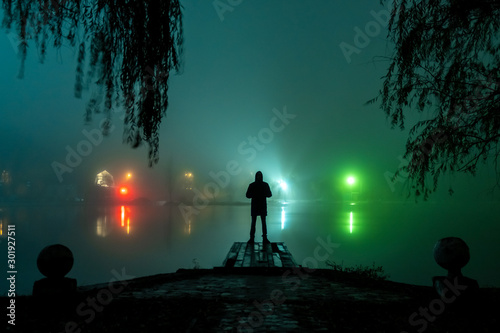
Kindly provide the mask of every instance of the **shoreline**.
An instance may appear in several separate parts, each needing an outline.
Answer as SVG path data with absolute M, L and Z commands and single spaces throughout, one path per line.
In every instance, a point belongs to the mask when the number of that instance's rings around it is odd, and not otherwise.
M 76 326 L 70 332 L 150 332 L 162 328 L 182 332 L 241 332 L 290 331 L 391 332 L 415 332 L 425 327 L 425 332 L 486 332 L 498 326 L 500 288 L 481 288 L 477 300 L 470 304 L 443 304 L 443 309 L 439 308 L 441 302 L 431 286 L 419 286 L 385 280 L 375 280 L 329 269 L 308 270 L 299 267 L 286 269 L 228 269 L 224 268 L 202 269 L 180 269 L 174 273 L 168 273 L 79 287 L 79 299 L 73 305 L 61 307 L 67 311 L 59 316 L 52 306 L 49 316 L 41 310 L 48 304 L 41 304 L 31 296 L 20 296 L 16 298 L 16 328 L 24 332 L 65 332 L 65 325 L 73 322 Z M 14 332 L 14 327 L 8 324 L 6 332 Z M 2 305 L 9 299 L 1 297 Z

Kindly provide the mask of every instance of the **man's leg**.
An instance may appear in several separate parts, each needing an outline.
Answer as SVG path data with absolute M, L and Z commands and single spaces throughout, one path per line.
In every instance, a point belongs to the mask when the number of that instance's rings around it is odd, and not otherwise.
M 253 242 L 254 240 L 255 235 L 256 223 L 257 216 L 251 216 L 251 226 L 250 235 L 250 239 L 249 241 Z
M 266 217 L 265 215 L 261 215 L 262 227 L 262 232 L 263 242 L 269 242 L 267 238 L 267 232 Z

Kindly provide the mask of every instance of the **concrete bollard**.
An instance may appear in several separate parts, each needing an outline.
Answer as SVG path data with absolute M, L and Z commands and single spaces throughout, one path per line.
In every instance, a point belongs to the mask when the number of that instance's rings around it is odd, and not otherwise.
M 458 301 L 453 303 L 464 305 L 473 303 L 479 288 L 478 282 L 476 280 L 463 276 L 462 269 L 470 260 L 470 255 L 469 248 L 465 242 L 461 238 L 455 237 L 446 237 L 437 241 L 434 247 L 434 258 L 437 264 L 448 271 L 447 276 L 434 276 L 432 279 L 434 288 L 442 300 L 457 296 Z M 454 293 L 454 295 L 449 294 Z
M 77 279 L 64 277 L 69 272 L 73 266 L 74 259 L 71 250 L 65 246 L 60 244 L 55 244 L 46 247 L 41 251 L 37 259 L 37 266 L 40 272 L 46 277 L 42 279 L 35 281 L 33 288 L 33 296 L 37 301 L 42 312 L 44 308 L 54 307 L 63 311 L 67 311 L 69 305 L 74 303 L 77 297 Z

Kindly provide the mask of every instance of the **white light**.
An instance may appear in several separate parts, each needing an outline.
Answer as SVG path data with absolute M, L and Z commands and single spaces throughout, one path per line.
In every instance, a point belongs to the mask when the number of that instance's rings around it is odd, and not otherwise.
M 281 180 L 280 179 L 279 185 L 280 183 L 281 188 L 286 191 L 288 187 L 285 181 Z
M 281 216 L 281 229 L 283 230 L 285 226 L 286 217 L 285 216 L 285 211 L 284 207 L 282 207 Z

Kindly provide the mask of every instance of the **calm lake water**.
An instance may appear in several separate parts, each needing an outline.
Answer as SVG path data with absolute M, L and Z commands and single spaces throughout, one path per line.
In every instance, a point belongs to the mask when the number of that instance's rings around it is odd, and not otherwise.
M 248 205 L 207 206 L 189 219 L 184 217 L 177 205 L 159 206 L 94 206 L 48 206 L 0 207 L 0 244 L 3 255 L 0 266 L 4 275 L 7 270 L 7 224 L 16 226 L 16 242 L 17 294 L 31 294 L 33 282 L 43 277 L 37 270 L 36 259 L 41 249 L 50 244 L 60 243 L 69 247 L 74 255 L 75 263 L 68 277 L 76 278 L 79 285 L 107 282 L 114 277 L 113 270 L 135 277 L 174 272 L 180 268 L 210 268 L 221 265 L 233 242 L 248 240 L 250 218 Z M 315 264 L 315 250 L 320 244 L 318 238 L 338 244 L 328 259 L 344 266 L 367 265 L 383 266 L 390 280 L 430 286 L 432 276 L 446 274 L 434 261 L 432 251 L 435 242 L 442 237 L 455 236 L 463 238 L 470 246 L 471 260 L 463 271 L 465 275 L 477 279 L 481 286 L 500 286 L 500 269 L 498 264 L 500 256 L 500 206 L 496 203 L 481 202 L 475 203 L 441 203 L 423 202 L 389 203 L 385 202 L 359 203 L 355 206 L 339 203 L 316 203 L 295 202 L 287 204 L 271 203 L 268 208 L 268 233 L 270 241 L 284 241 L 299 264 L 306 263 Z M 6 279 L 1 278 L 1 295 L 6 295 Z M 328 267 L 324 261 L 316 260 L 320 268 Z M 260 219 L 256 234 L 260 237 Z

